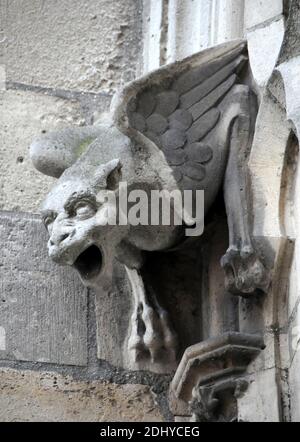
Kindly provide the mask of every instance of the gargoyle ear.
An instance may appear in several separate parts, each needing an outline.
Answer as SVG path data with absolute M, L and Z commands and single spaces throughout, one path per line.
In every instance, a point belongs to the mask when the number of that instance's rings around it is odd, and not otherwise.
M 115 190 L 119 183 L 121 178 L 122 174 L 121 175 L 122 164 L 119 159 L 114 159 L 101 166 L 97 171 L 94 176 L 94 186 L 98 189 Z

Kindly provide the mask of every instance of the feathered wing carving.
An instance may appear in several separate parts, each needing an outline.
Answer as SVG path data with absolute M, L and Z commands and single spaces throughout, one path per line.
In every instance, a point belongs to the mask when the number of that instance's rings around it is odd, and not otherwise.
M 183 60 L 163 67 L 125 86 L 121 92 L 115 96 L 112 105 L 112 114 L 113 122 L 123 133 L 147 148 L 147 140 L 152 141 L 151 145 L 162 150 L 178 183 L 183 179 L 199 183 L 206 176 L 205 165 L 212 160 L 213 152 L 209 143 L 205 142 L 207 135 L 211 133 L 219 121 L 221 104 L 232 87 L 239 81 L 238 75 L 246 60 L 246 42 L 236 41 L 208 49 Z M 59 177 L 65 169 L 74 164 L 92 141 L 101 136 L 101 126 L 96 126 L 70 128 L 38 137 L 31 145 L 31 157 L 37 169 L 47 175 Z
M 219 107 L 225 97 L 234 85 L 239 82 L 238 75 L 247 59 L 245 42 L 237 41 L 204 51 L 180 62 L 176 62 L 160 69 L 139 80 L 133 82 L 123 89 L 114 110 L 114 120 L 121 131 L 140 142 L 146 137 L 162 150 L 178 182 L 185 178 L 199 183 L 205 176 L 205 166 L 212 158 L 214 150 L 202 140 L 216 127 L 220 117 Z

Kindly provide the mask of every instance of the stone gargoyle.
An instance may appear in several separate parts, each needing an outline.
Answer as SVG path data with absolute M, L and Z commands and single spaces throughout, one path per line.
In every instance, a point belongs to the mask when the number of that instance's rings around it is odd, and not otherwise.
M 204 190 L 205 200 L 204 213 L 208 212 L 219 192 L 223 189 L 229 232 L 229 247 L 221 262 L 224 269 L 227 289 L 234 294 L 249 296 L 258 291 L 266 291 L 269 283 L 267 272 L 253 245 L 251 237 L 249 185 L 247 161 L 251 148 L 257 111 L 256 96 L 251 87 L 251 74 L 248 63 L 246 42 L 236 41 L 209 49 L 185 59 L 163 67 L 125 86 L 113 99 L 110 114 L 92 126 L 72 128 L 46 134 L 31 144 L 31 157 L 35 167 L 43 173 L 59 179 L 43 203 L 42 216 L 50 237 L 48 244 L 49 255 L 58 264 L 74 266 L 86 286 L 108 285 L 113 260 L 118 259 L 126 268 L 134 299 L 134 307 L 128 341 L 128 348 L 136 360 L 147 355 L 153 362 L 158 358 L 162 349 L 171 363 L 176 357 L 176 337 L 166 313 L 154 293 L 146 293 L 142 272 L 145 251 L 168 250 L 186 242 L 184 225 L 131 225 L 124 223 L 107 225 L 107 210 L 116 210 L 105 196 L 106 191 L 114 192 L 117 200 L 120 196 L 119 182 L 126 182 L 128 190 L 143 189 L 147 192 L 154 190 Z

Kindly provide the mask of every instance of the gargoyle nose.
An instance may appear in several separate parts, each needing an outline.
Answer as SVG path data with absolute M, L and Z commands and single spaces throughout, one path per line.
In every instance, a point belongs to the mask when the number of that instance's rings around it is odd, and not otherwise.
M 72 232 L 67 232 L 57 235 L 52 235 L 50 238 L 49 242 L 51 246 L 56 246 L 58 245 L 71 236 L 73 236 L 74 232 L 75 231 L 70 231 Z

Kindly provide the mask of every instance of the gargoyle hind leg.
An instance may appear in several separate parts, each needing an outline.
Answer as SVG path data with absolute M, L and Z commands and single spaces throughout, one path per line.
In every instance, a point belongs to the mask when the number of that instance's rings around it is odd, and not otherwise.
M 139 271 L 135 269 L 130 269 L 125 266 L 131 285 L 134 299 L 133 312 L 131 319 L 131 328 L 127 346 L 130 355 L 136 363 L 145 361 L 150 358 L 151 363 L 159 363 L 163 361 L 166 364 L 174 364 L 176 360 L 177 339 L 169 320 L 168 313 L 160 305 L 154 293 L 151 295 L 152 306 L 147 296 L 143 280 Z
M 247 167 L 247 162 L 251 147 L 252 141 L 253 122 L 251 119 L 251 101 L 247 87 L 241 87 L 239 98 L 240 113 L 235 118 L 232 126 L 228 159 L 224 182 L 224 194 L 227 216 L 229 232 L 229 247 L 226 253 L 221 260 L 221 264 L 224 269 L 226 278 L 226 287 L 231 293 L 243 296 L 246 296 L 256 292 L 258 289 L 266 292 L 269 285 L 269 280 L 267 272 L 265 268 L 253 246 L 250 230 L 250 185 Z

